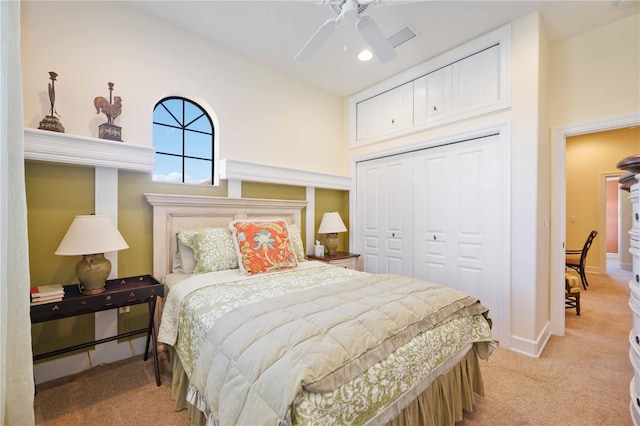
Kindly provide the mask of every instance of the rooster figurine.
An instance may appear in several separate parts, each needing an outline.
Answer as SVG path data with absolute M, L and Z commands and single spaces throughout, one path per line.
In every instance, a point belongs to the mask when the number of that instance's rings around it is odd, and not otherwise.
M 94 100 L 94 105 L 96 108 L 96 114 L 103 113 L 106 115 L 108 124 L 113 124 L 113 121 L 121 114 L 122 108 L 122 100 L 120 96 L 115 96 L 112 104 L 108 102 L 106 98 L 102 97 L 96 97 Z
M 120 96 L 115 96 L 112 103 L 102 96 L 94 97 L 94 105 L 96 109 L 96 114 L 99 114 L 101 112 L 105 114 L 107 118 L 107 124 L 113 124 L 114 120 L 121 114 L 122 108 L 122 100 Z M 113 89 L 114 83 L 109 82 L 108 84 L 110 92 L 110 100 Z
M 112 97 L 114 83 L 110 82 L 108 83 L 109 91 L 109 99 L 99 96 L 94 98 L 94 105 L 96 109 L 96 115 L 101 112 L 105 114 L 107 118 L 107 123 L 104 123 L 99 126 L 99 138 L 121 141 L 122 131 L 121 127 L 114 125 L 114 121 L 122 113 L 122 98 L 119 96 Z

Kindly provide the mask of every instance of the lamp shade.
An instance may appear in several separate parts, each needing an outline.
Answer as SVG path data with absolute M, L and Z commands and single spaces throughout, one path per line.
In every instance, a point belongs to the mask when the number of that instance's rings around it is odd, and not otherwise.
M 125 249 L 129 247 L 109 217 L 105 215 L 80 215 L 75 218 L 57 249 L 55 254 L 69 256 L 95 254 L 115 251 Z
M 317 233 L 323 234 L 344 232 L 348 231 L 342 220 L 338 212 L 328 212 L 324 214 L 320 226 Z

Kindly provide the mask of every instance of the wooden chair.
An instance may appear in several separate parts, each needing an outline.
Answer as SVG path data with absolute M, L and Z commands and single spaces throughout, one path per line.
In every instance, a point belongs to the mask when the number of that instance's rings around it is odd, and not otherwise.
M 580 283 L 578 277 L 573 275 L 565 274 L 565 308 L 576 308 L 576 314 L 580 317 Z
M 597 231 L 593 230 L 590 233 L 582 249 L 580 250 L 566 250 L 566 257 L 565 261 L 566 267 L 570 268 L 576 271 L 580 276 L 583 288 L 587 290 L 588 283 L 585 272 L 587 253 L 598 233 Z

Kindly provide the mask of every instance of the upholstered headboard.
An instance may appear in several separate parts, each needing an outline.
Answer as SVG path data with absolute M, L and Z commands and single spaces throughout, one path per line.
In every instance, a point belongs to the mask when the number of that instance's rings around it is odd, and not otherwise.
M 176 250 L 176 236 L 179 231 L 198 229 L 208 227 L 227 227 L 230 222 L 237 219 L 266 219 L 279 218 L 284 219 L 289 223 L 301 226 L 301 211 L 307 205 L 307 201 L 291 200 L 251 199 L 204 196 L 178 195 L 146 193 L 145 197 L 149 204 L 153 206 L 153 274 L 156 279 L 161 280 L 172 271 L 172 264 L 173 256 Z

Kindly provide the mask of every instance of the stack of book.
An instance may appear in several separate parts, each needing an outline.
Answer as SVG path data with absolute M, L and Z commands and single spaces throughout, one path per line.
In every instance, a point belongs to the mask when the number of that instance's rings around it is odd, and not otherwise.
M 64 289 L 62 285 L 58 284 L 53 284 L 55 285 L 50 285 L 34 287 L 30 288 L 31 298 L 31 305 L 37 305 L 61 301 L 64 296 Z

